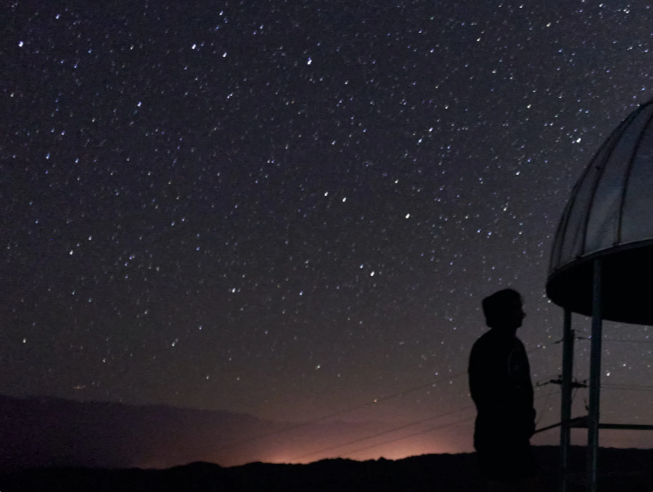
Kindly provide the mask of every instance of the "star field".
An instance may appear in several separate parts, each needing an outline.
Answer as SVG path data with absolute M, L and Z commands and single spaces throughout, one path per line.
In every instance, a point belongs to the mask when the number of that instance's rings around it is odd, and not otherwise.
M 544 297 L 550 248 L 561 213 L 575 181 L 602 141 L 631 110 L 651 96 L 653 13 L 646 3 L 571 1 L 548 3 L 279 1 L 253 2 L 118 2 L 93 6 L 73 0 L 64 2 L 13 1 L 0 8 L 4 19 L 0 169 L 1 393 L 20 396 L 46 394 L 68 398 L 229 410 L 280 420 L 307 420 L 393 395 L 433 381 L 432 386 L 339 416 L 344 419 L 409 423 L 471 403 L 464 374 L 471 345 L 486 329 L 480 308 L 481 298 L 510 285 L 524 294 L 527 317 L 519 334 L 529 351 L 534 383 L 560 374 L 562 312 Z M 647 327 L 606 325 L 604 414 L 608 420 L 653 423 L 650 405 L 651 349 Z M 429 437 L 438 451 L 471 450 L 471 420 Z M 536 405 L 544 426 L 558 419 L 559 389 L 550 384 L 538 389 Z M 587 377 L 589 343 L 577 341 L 577 378 Z M 582 390 L 575 401 L 575 414 L 582 414 Z M 579 319 L 579 336 L 589 328 Z

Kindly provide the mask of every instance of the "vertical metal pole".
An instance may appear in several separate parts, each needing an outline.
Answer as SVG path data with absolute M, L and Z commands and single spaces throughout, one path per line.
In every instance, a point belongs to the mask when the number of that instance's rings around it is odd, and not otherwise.
M 597 483 L 599 436 L 600 400 L 602 333 L 602 266 L 601 259 L 594 260 L 593 285 L 592 327 L 591 344 L 589 408 L 588 429 L 588 491 L 597 492 Z
M 567 479 L 569 471 L 568 467 L 570 444 L 570 431 L 569 420 L 571 419 L 572 407 L 572 389 L 574 346 L 574 333 L 571 327 L 571 311 L 565 308 L 564 313 L 563 336 L 563 353 L 562 376 L 562 383 L 561 388 L 562 392 L 561 407 L 561 428 L 560 439 L 561 455 L 560 478 L 560 492 L 568 492 L 568 481 Z

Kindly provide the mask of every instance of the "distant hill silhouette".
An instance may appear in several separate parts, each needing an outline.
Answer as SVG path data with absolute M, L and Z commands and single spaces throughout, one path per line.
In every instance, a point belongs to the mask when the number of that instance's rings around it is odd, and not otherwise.
M 126 468 L 131 467 L 166 468 L 198 461 L 214 462 L 226 467 L 256 461 L 279 461 L 284 455 L 288 458 L 342 443 L 386 430 L 383 424 L 316 423 L 308 425 L 262 420 L 246 414 L 176 408 L 162 405 L 136 406 L 104 402 L 79 402 L 50 397 L 28 398 L 14 398 L 0 395 L 0 470 L 14 470 L 45 466 L 79 466 L 97 468 Z
M 255 463 L 230 468 L 204 463 L 197 463 L 165 470 L 104 470 L 76 468 L 61 468 L 39 469 L 0 475 L 0 490 L 8 492 L 46 491 L 51 492 L 111 491 L 132 492 L 195 492 L 206 491 L 235 492 L 359 492 L 364 491 L 387 492 L 479 492 L 479 483 L 475 470 L 475 454 L 448 455 L 444 454 L 413 457 L 395 461 L 381 459 L 361 462 L 341 459 L 325 460 L 305 465 L 290 465 Z M 629 449 L 601 449 L 601 472 L 609 473 L 616 471 L 626 472 L 626 476 L 610 476 L 600 478 L 601 492 L 650 492 L 653 481 L 653 472 L 643 475 L 627 473 L 646 469 L 653 460 L 653 450 Z M 541 474 L 547 490 L 557 490 L 558 447 L 547 446 L 535 448 L 542 470 Z M 578 470 L 584 469 L 585 449 L 576 447 L 571 450 L 573 459 Z M 570 492 L 580 492 L 585 490 L 581 484 L 575 484 Z
M 324 460 L 306 465 L 283 465 L 257 462 L 241 465 L 251 461 L 281 460 L 283 450 L 290 457 L 350 441 L 385 430 L 382 424 L 315 423 L 299 427 L 292 423 L 266 421 L 244 414 L 174 408 L 162 405 L 132 406 L 117 403 L 79 402 L 47 397 L 22 399 L 0 396 L 0 471 L 0 492 L 41 490 L 69 492 L 84 491 L 241 491 L 402 491 L 476 492 L 479 488 L 474 454 L 418 456 L 395 461 L 381 459 L 361 462 L 341 459 Z M 609 476 L 601 477 L 601 492 L 650 492 L 653 488 L 653 449 L 601 449 L 600 470 Z M 535 447 L 544 476 L 551 490 L 556 490 L 559 450 L 556 446 Z M 572 448 L 572 459 L 581 480 L 585 467 L 584 448 Z M 571 492 L 584 490 L 580 485 Z M 210 461 L 223 466 L 199 462 Z M 610 476 L 616 472 L 627 476 Z

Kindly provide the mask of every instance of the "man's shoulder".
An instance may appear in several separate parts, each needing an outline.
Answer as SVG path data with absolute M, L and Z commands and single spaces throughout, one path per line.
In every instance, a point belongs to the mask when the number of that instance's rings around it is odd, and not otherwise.
M 475 354 L 491 352 L 497 354 L 512 350 L 515 348 L 515 343 L 522 347 L 524 347 L 516 337 L 506 335 L 496 330 L 490 329 L 480 337 L 477 339 L 472 348 L 472 355 Z
M 518 346 L 523 349 L 525 349 L 525 347 L 522 341 L 516 336 L 514 338 L 514 343 Z
M 474 348 L 478 347 L 479 348 L 497 343 L 497 337 L 495 331 L 491 329 L 487 331 L 477 339 L 473 346 Z
M 475 342 L 472 347 L 471 356 L 473 358 L 481 356 L 487 352 L 491 352 L 496 345 L 495 337 L 491 329 L 479 337 Z

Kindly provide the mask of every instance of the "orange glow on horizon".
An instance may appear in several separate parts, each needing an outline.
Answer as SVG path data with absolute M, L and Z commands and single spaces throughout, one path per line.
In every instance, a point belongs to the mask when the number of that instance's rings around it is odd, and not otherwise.
M 421 442 L 405 443 L 395 443 L 384 446 L 380 446 L 364 450 L 335 453 L 328 452 L 302 455 L 295 451 L 286 450 L 278 452 L 268 456 L 264 461 L 271 463 L 282 464 L 307 464 L 327 459 L 349 459 L 357 461 L 377 460 L 381 458 L 391 460 L 399 460 L 413 456 L 418 456 L 428 454 L 452 454 L 460 452 L 467 452 L 460 450 L 454 450 L 449 446 L 431 441 L 426 440 Z

